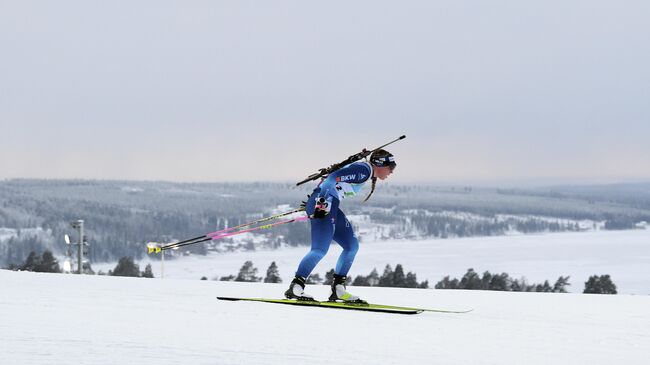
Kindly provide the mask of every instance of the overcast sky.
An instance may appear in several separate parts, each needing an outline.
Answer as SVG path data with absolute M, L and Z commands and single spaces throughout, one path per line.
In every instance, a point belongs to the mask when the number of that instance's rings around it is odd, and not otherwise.
M 0 178 L 27 177 L 193 181 L 298 181 L 320 168 L 367 148 L 373 148 L 406 133 L 408 138 L 390 147 L 398 162 L 395 182 L 470 183 L 581 183 L 650 180 L 650 1 L 325 1 L 52 1 L 0 0 Z

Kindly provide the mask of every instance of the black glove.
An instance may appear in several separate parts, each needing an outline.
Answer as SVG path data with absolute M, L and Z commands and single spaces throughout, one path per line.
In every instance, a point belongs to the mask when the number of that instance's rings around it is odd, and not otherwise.
M 312 213 L 312 218 L 315 218 L 320 219 L 324 218 L 329 214 L 331 207 L 330 203 L 323 197 L 321 197 L 316 199 L 315 209 L 313 215 Z

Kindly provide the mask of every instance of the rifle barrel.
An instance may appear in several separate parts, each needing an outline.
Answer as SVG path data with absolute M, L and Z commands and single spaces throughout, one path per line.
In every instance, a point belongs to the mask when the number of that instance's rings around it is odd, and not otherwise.
M 368 151 L 364 149 L 362 152 L 351 156 L 347 159 L 340 163 L 334 164 L 327 168 L 323 168 L 319 169 L 319 172 L 310 175 L 305 179 L 297 183 L 296 186 L 299 186 L 309 181 L 311 181 L 329 174 L 336 169 L 340 168 L 341 164 L 354 162 L 369 155 L 373 152 L 389 145 L 407 137 L 403 135 L 398 138 L 381 146 L 374 149 L 375 150 Z

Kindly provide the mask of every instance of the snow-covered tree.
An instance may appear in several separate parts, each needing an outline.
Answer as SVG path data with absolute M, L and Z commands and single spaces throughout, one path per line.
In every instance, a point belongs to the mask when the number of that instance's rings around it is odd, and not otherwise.
M 152 270 L 151 264 L 147 264 L 144 271 L 141 276 L 147 278 L 154 278 L 154 276 Z
M 254 267 L 252 261 L 246 261 L 240 270 L 237 276 L 234 281 L 241 282 L 257 282 L 262 280 L 262 278 L 257 276 L 258 269 Z
M 394 286 L 393 283 L 393 276 L 394 278 L 393 272 L 394 274 L 392 267 L 388 264 L 387 264 L 382 275 L 379 280 L 378 285 L 378 286 L 383 287 L 390 287 Z
M 281 277 L 280 277 L 278 268 L 275 262 L 276 261 L 273 261 L 267 270 L 266 277 L 264 278 L 264 282 L 267 283 L 281 283 L 282 281 Z
M 128 256 L 125 256 L 121 258 L 113 271 L 109 271 L 109 275 L 116 276 L 140 277 L 139 265 L 135 264 L 132 257 Z
M 567 293 L 567 291 L 564 287 L 571 285 L 568 281 L 570 277 L 571 276 L 565 276 L 567 277 L 560 276 L 554 285 L 553 290 L 553 292 L 562 293 Z
M 307 284 L 320 284 L 324 281 L 323 280 L 318 273 L 314 273 L 307 278 L 306 283 Z
M 616 285 L 612 281 L 609 275 L 605 275 L 599 276 L 595 275 L 588 278 L 590 279 L 585 283 L 585 288 L 583 293 L 602 294 L 617 294 Z
M 41 272 L 60 273 L 61 271 L 59 264 L 55 257 L 53 255 L 51 251 L 47 250 L 41 255 L 40 264 L 37 266 L 35 271 Z

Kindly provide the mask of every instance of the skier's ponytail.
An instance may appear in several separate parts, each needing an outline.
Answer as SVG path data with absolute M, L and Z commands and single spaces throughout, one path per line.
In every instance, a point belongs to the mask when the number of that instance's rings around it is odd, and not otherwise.
M 370 192 L 364 200 L 363 202 L 364 202 L 368 201 L 371 196 L 374 192 L 376 185 L 377 178 L 373 176 L 371 179 L 372 181 L 371 190 Z
M 370 159 L 370 163 L 375 167 L 379 167 L 394 166 L 396 165 L 394 161 L 393 155 L 389 152 L 382 149 L 378 149 L 371 154 Z M 377 179 L 373 173 L 372 180 L 371 190 L 370 192 L 363 202 L 368 201 L 370 197 L 371 197 L 375 190 Z

